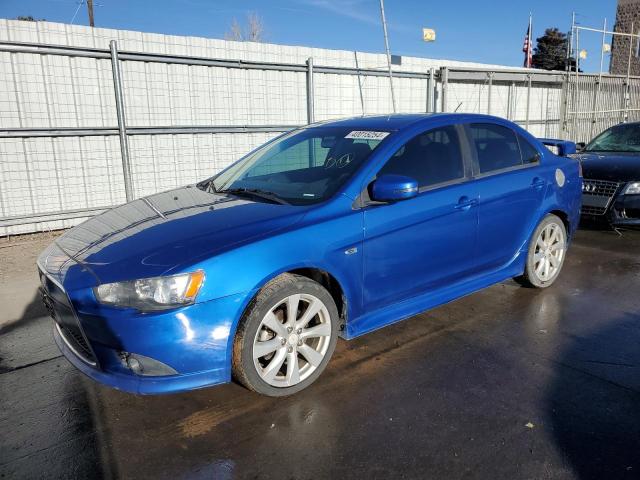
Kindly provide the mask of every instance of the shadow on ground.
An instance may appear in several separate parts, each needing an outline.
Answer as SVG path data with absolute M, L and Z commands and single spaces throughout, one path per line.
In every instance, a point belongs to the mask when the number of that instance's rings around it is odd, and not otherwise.
M 41 298 L 39 291 L 36 288 L 33 298 L 27 303 L 22 314 L 18 316 L 18 318 L 6 320 L 5 323 L 0 326 L 0 335 L 8 333 L 22 327 L 26 327 L 35 320 L 48 315 Z
M 640 478 L 640 315 L 636 311 L 620 318 L 603 329 L 598 329 L 583 337 L 575 336 L 569 347 L 564 350 L 559 358 L 555 375 L 550 385 L 547 401 L 555 442 L 580 479 L 607 479 Z M 611 388 L 597 388 L 604 380 Z

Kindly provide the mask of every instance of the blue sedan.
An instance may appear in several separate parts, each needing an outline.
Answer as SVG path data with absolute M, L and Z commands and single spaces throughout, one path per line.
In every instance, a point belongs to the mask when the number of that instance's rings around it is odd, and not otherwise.
M 142 198 L 105 212 L 64 233 L 40 255 L 38 262 L 44 302 L 54 319 L 54 338 L 67 359 L 88 376 L 118 389 L 141 394 L 177 392 L 236 380 L 250 389 L 272 397 L 291 394 L 311 385 L 326 368 L 339 337 L 351 339 L 509 278 L 537 288 L 549 287 L 558 277 L 579 218 L 582 179 L 579 162 L 565 155 L 575 152 L 574 143 L 544 139 L 558 150 L 558 156 L 516 124 L 493 116 L 463 114 L 436 114 L 363 117 L 311 125 L 285 134 L 265 144 L 215 176 L 200 183 Z

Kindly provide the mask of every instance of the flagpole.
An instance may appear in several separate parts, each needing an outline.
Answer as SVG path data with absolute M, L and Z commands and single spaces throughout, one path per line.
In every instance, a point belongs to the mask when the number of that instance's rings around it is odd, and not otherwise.
M 528 45 L 527 60 L 527 64 L 528 68 L 532 68 L 532 61 L 531 63 L 532 55 L 532 12 L 530 12 L 529 17 L 529 40 Z

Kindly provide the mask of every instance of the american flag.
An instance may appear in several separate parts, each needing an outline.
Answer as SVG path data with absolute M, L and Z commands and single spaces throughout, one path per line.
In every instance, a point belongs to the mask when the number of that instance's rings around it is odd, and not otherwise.
M 528 27 L 523 46 L 522 50 L 525 54 L 524 67 L 531 68 L 532 64 L 532 53 L 531 30 L 531 21 Z

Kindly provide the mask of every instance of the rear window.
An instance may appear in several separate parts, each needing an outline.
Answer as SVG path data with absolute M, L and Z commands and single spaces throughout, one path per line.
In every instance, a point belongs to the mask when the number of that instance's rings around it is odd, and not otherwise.
M 523 163 L 517 138 L 515 132 L 508 128 L 500 125 L 476 123 L 470 125 L 471 136 L 476 150 L 479 166 L 480 173 L 487 173 L 522 165 Z
M 538 162 L 540 158 L 540 154 L 537 150 L 530 142 L 520 135 L 518 135 L 518 139 L 522 157 L 524 165 L 525 164 L 535 163 Z

